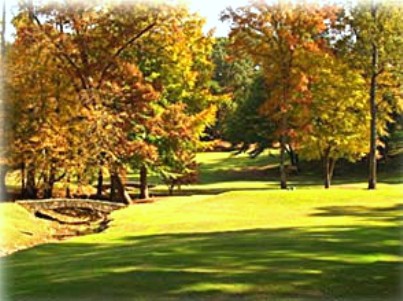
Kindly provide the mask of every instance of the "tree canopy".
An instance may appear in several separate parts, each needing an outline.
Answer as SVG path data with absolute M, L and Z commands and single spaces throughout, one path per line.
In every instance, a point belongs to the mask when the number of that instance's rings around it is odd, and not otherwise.
M 341 158 L 353 161 L 367 157 L 369 164 L 369 189 L 376 186 L 377 153 L 401 113 L 401 71 L 402 22 L 401 6 L 381 2 L 366 2 L 348 7 L 286 1 L 270 4 L 264 1 L 252 1 L 247 5 L 222 11 L 221 19 L 232 26 L 228 37 L 214 38 L 213 32 L 204 32 L 205 19 L 182 4 L 158 1 L 95 1 L 90 3 L 74 0 L 42 3 L 35 1 L 21 2 L 13 23 L 16 29 L 15 40 L 6 48 L 2 41 L 2 64 L 7 75 L 2 77 L 6 99 L 4 109 L 7 121 L 2 127 L 7 143 L 1 150 L 2 171 L 0 185 L 5 187 L 5 170 L 20 171 L 21 193 L 26 198 L 53 197 L 55 183 L 65 188 L 65 195 L 80 194 L 81 187 L 97 180 L 97 197 L 102 197 L 104 175 L 110 178 L 110 200 L 129 203 L 131 199 L 125 188 L 126 175 L 129 170 L 140 174 L 140 197 L 148 198 L 148 172 L 156 173 L 170 188 L 197 181 L 195 156 L 206 140 L 218 139 L 230 142 L 233 148 L 257 156 L 267 148 L 279 148 L 280 189 L 287 189 L 287 152 L 293 165 L 297 165 L 298 159 L 322 161 L 325 188 L 330 186 L 335 162 Z

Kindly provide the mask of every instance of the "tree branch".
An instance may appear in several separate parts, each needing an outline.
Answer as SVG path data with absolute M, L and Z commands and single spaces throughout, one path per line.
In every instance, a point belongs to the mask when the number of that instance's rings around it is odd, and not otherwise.
M 81 83 L 84 89 L 87 89 L 87 85 L 85 77 L 82 74 L 81 70 L 67 54 L 63 52 L 63 48 L 61 44 L 55 43 L 55 42 L 49 34 L 43 28 L 43 26 L 38 17 L 31 10 L 30 13 L 31 19 L 35 21 L 41 30 L 54 47 L 59 51 L 59 59 L 63 59 L 67 61 L 75 70 L 76 75 L 80 78 Z
M 110 61 L 104 68 L 101 73 L 101 74 L 97 87 L 98 89 L 102 84 L 106 75 L 106 72 L 111 68 L 113 64 L 113 60 L 119 56 L 123 51 L 133 43 L 140 38 L 146 33 L 152 29 L 157 23 L 158 22 L 153 22 L 146 27 L 130 39 L 119 48 L 117 50 L 113 55 Z

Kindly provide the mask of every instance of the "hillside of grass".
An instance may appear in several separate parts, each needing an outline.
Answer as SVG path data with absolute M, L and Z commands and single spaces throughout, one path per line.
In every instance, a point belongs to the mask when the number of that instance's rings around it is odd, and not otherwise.
M 228 192 L 219 195 L 165 198 L 151 204 L 133 205 L 113 213 L 110 228 L 103 233 L 74 238 L 63 242 L 44 245 L 16 253 L 3 259 L 3 270 L 7 278 L 5 289 L 10 300 L 389 300 L 400 300 L 400 274 L 403 261 L 401 224 L 402 218 L 402 185 L 386 185 L 375 192 L 353 187 L 341 187 L 328 190 L 313 188 L 294 191 L 266 190 Z
M 42 243 L 48 242 L 54 240 L 52 237 L 58 227 L 57 223 L 38 218 L 21 206 L 14 203 L 0 203 L 0 233 L 1 237 L 0 242 L 0 256 L 4 255 Z

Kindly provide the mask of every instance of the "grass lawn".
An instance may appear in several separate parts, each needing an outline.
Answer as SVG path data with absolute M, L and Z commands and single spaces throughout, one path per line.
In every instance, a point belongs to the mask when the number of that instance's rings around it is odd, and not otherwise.
M 2 203 L 0 206 L 0 256 L 18 250 L 23 249 L 42 243 L 53 240 L 52 235 L 59 225 L 57 223 L 37 218 L 21 206 L 14 203 Z
M 402 230 L 403 208 L 402 159 L 384 165 L 380 164 L 378 191 L 366 191 L 366 169 L 359 165 L 343 166 L 342 161 L 337 168 L 333 187 L 329 190 L 322 189 L 321 175 L 314 169 L 304 169 L 304 173 L 290 177 L 290 183 L 298 188 L 292 191 L 278 191 L 277 157 L 266 154 L 253 160 L 244 155 L 234 156 L 228 153 L 203 153 L 198 155 L 200 173 L 199 184 L 184 187 L 184 193 L 190 195 L 161 198 L 155 203 L 130 206 L 112 213 L 110 226 L 105 232 L 37 246 L 2 258 L 3 286 L 2 300 L 247 300 L 331 300 L 388 301 L 401 300 L 403 296 L 403 234 Z M 28 246 L 46 241 L 54 225 L 34 217 L 16 204 L 0 204 L 2 247 Z M 165 187 L 159 186 L 156 191 L 165 191 Z
M 227 152 L 211 152 L 199 153 L 196 158 L 199 166 L 199 180 L 197 184 L 182 187 L 182 194 L 214 194 L 232 191 L 246 190 L 279 189 L 278 153 L 274 150 L 262 154 L 258 157 L 253 159 L 246 154 L 235 155 Z M 353 164 L 340 160 L 336 165 L 334 177 L 332 181 L 334 185 L 349 187 L 358 187 L 363 188 L 367 187 L 366 181 L 368 168 L 366 162 Z M 322 171 L 320 162 L 301 162 L 301 172 L 297 175 L 290 175 L 287 182 L 292 186 L 299 188 L 323 188 Z M 396 184 L 403 183 L 403 153 L 386 163 L 382 161 L 378 163 L 378 179 L 380 183 L 391 184 Z M 156 189 L 152 189 L 157 193 L 167 193 L 167 188 L 158 181 L 157 177 L 152 176 L 149 182 L 160 184 Z M 130 180 L 138 180 L 138 175 L 131 175 Z
M 7 279 L 4 289 L 9 300 L 374 300 L 399 300 L 402 295 L 401 267 L 403 262 L 401 225 L 402 217 L 402 185 L 385 185 L 376 191 L 368 191 L 362 188 L 341 186 L 328 191 L 320 188 L 300 189 L 295 191 L 259 190 L 227 192 L 219 195 L 165 198 L 152 204 L 134 205 L 113 213 L 111 226 L 103 233 L 75 238 L 62 242 L 43 245 L 13 254 L 3 259 L 3 272 Z

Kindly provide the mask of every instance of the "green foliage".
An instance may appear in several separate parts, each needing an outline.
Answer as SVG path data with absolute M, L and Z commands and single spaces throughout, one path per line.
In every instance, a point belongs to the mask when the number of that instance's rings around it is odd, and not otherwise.
M 260 109 L 267 99 L 267 92 L 263 78 L 257 71 L 254 77 L 254 81 L 250 86 L 248 90 L 244 92 L 244 98 L 234 98 L 234 108 L 226 117 L 224 124 L 223 137 L 234 145 L 240 148 L 240 150 L 247 151 L 252 148 L 252 155 L 256 155 L 265 149 L 269 148 L 273 142 L 275 128 L 273 124 L 270 120 L 270 116 L 266 116 L 262 114 Z
M 369 91 L 372 76 L 375 76 L 377 81 L 377 97 L 375 101 L 377 109 L 377 132 L 381 137 L 388 135 L 388 125 L 394 122 L 394 117 L 402 113 L 402 105 L 400 89 L 402 79 L 400 70 L 402 69 L 401 50 L 403 46 L 402 13 L 402 6 L 397 4 L 392 1 L 376 1 L 374 4 L 370 1 L 361 1 L 358 5 L 352 7 L 351 12 L 345 12 L 343 21 L 344 27 L 342 27 L 343 38 L 336 41 L 335 48 L 337 55 L 347 61 L 352 68 L 358 70 L 366 82 Z M 378 61 L 375 67 L 372 62 L 372 52 L 375 45 L 378 55 Z M 376 11 L 376 16 L 372 15 L 374 10 Z
M 215 111 L 213 108 L 192 116 L 186 115 L 186 108 L 184 104 L 178 103 L 165 108 L 155 121 L 157 123 L 161 125 L 159 132 L 154 143 L 159 151 L 159 160 L 151 167 L 160 173 L 164 182 L 173 188 L 173 185 L 189 184 L 195 182 L 196 166 L 195 158 L 200 136 L 204 130 L 206 125 L 210 125 L 214 121 Z
M 322 57 L 312 58 L 312 60 L 316 66 L 316 70 L 311 74 L 314 78 L 312 85 L 312 103 L 309 112 L 310 116 L 309 120 L 305 125 L 308 131 L 300 133 L 298 140 L 300 144 L 299 153 L 304 157 L 308 159 L 321 159 L 325 157 L 329 157 L 334 159 L 345 158 L 353 161 L 363 156 L 367 150 L 367 142 L 369 138 L 369 105 L 365 83 L 358 72 L 349 69 L 348 65 L 341 62 L 337 58 L 327 55 Z
M 262 1 L 254 1 L 247 5 L 237 9 L 229 8 L 222 14 L 222 20 L 229 20 L 231 27 L 230 37 L 233 47 L 240 53 L 244 53 L 251 57 L 256 65 L 260 65 L 265 81 L 266 88 L 270 91 L 266 100 L 260 109 L 262 113 L 269 116 L 276 129 L 275 134 L 280 146 L 280 185 L 283 190 L 287 187 L 287 177 L 285 167 L 285 153 L 288 145 L 292 145 L 294 132 L 304 130 L 300 126 L 306 115 L 300 113 L 308 110 L 311 100 L 310 81 L 308 75 L 310 66 L 306 61 L 310 53 L 319 53 L 325 51 L 328 43 L 324 37 L 328 31 L 329 27 L 334 23 L 337 9 L 330 6 L 320 6 L 315 4 L 303 3 L 280 2 L 275 4 L 269 4 Z M 306 106 L 306 110 L 295 111 L 294 107 Z
M 210 34 L 204 34 L 202 28 L 205 20 L 196 14 L 191 14 L 185 6 L 180 5 L 176 6 L 168 6 L 171 18 L 137 43 L 137 48 L 124 53 L 138 64 L 147 81 L 159 92 L 159 97 L 154 103 L 154 109 L 157 115 L 147 125 L 147 132 L 144 139 L 157 149 L 158 156 L 147 162 L 148 168 L 158 172 L 166 182 L 174 181 L 189 173 L 194 173 L 194 157 L 196 152 L 198 141 L 205 128 L 213 124 L 212 115 L 215 110 L 215 104 L 218 99 L 210 91 L 210 84 L 213 68 L 210 58 L 214 40 Z M 144 158 L 139 160 L 131 160 L 133 168 L 144 164 Z
M 204 35 L 203 31 L 204 19 L 196 14 L 190 13 L 187 7 L 183 5 L 176 6 L 167 6 L 165 13 L 170 15 L 169 21 L 163 23 L 157 29 L 153 30 L 138 43 L 136 49 L 132 50 L 127 55 L 132 57 L 143 73 L 145 77 L 160 93 L 160 100 L 163 104 L 176 103 L 181 102 L 186 104 L 186 109 L 188 113 L 193 114 L 198 113 L 207 108 L 214 102 L 214 98 L 210 91 L 210 82 L 213 69 L 213 65 L 210 59 L 214 40 L 210 33 Z
M 223 133 L 229 128 L 226 124 L 231 118 L 229 114 L 235 110 L 237 103 L 244 102 L 245 98 L 247 98 L 250 92 L 250 87 L 253 83 L 257 73 L 253 61 L 249 58 L 243 58 L 236 55 L 230 46 L 230 42 L 228 38 L 218 38 L 213 49 L 212 58 L 215 67 L 212 79 L 213 83 L 213 94 L 220 95 L 224 94 L 221 101 L 218 105 L 217 120 L 215 126 L 208 129 L 209 133 L 212 138 L 224 139 L 228 139 L 228 135 Z

